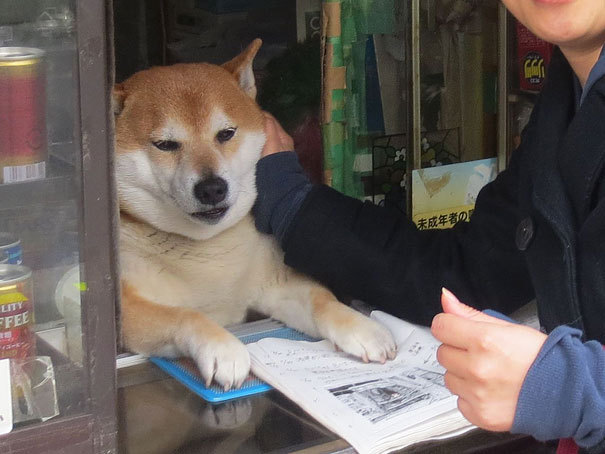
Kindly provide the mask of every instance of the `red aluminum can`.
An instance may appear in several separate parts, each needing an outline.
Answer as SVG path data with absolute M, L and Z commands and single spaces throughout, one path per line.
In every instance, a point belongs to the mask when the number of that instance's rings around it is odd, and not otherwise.
M 46 103 L 44 51 L 35 48 L 15 47 L 0 47 L 0 138 L 0 183 L 12 183 L 44 178 L 46 174 L 47 146 L 46 119 Z
M 30 269 L 24 266 L 10 265 L 0 265 L 0 358 L 23 358 L 35 355 L 34 313 L 33 308 L 32 273 Z

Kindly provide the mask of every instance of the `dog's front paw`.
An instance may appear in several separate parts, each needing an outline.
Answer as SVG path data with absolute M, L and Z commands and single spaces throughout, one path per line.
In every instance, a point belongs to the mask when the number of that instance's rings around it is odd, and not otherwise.
M 196 350 L 194 358 L 199 368 L 200 372 L 206 383 L 209 387 L 213 380 L 226 390 L 233 388 L 239 388 L 248 375 L 250 368 L 250 359 L 249 354 L 245 346 L 235 337 L 226 331 L 215 339 L 204 339 Z
M 397 354 L 397 346 L 389 330 L 375 321 L 358 313 L 354 313 L 346 323 L 338 323 L 333 325 L 328 328 L 329 334 L 327 337 L 335 344 L 335 346 L 345 352 L 360 358 L 365 362 L 371 361 L 384 363 L 388 359 L 394 359 Z

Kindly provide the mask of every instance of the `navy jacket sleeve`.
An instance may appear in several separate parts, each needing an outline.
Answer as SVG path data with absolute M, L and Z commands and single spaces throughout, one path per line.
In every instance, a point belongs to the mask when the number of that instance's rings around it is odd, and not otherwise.
M 289 225 L 281 241 L 287 264 L 317 279 L 333 290 L 339 297 L 360 299 L 374 306 L 417 323 L 429 324 L 433 316 L 440 311 L 440 293 L 443 286 L 450 289 L 463 301 L 480 309 L 491 308 L 507 313 L 533 298 L 533 291 L 524 260 L 515 244 L 515 233 L 519 220 L 517 205 L 517 159 L 512 159 L 508 169 L 500 174 L 495 181 L 483 188 L 478 197 L 474 213 L 469 223 L 463 222 L 448 230 L 419 231 L 405 215 L 397 210 L 380 207 L 345 196 L 327 186 L 314 186 L 308 193 Z

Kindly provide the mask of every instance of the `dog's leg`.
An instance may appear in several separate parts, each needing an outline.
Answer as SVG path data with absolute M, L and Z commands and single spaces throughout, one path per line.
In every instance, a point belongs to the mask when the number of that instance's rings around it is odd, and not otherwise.
M 285 323 L 289 326 L 315 337 L 321 337 L 332 341 L 336 347 L 365 361 L 372 361 L 383 362 L 396 356 L 397 347 L 390 332 L 380 324 L 338 301 L 336 297 L 328 290 L 318 284 L 299 282 L 277 288 L 267 290 L 258 306 L 259 310 Z
M 122 281 L 122 339 L 127 349 L 143 354 L 173 357 L 184 355 L 192 357 L 196 362 L 207 385 L 214 380 L 226 389 L 240 386 L 249 373 L 250 361 L 247 349 L 239 340 L 225 329 L 199 312 L 188 309 L 161 305 L 152 302 L 140 296 L 133 287 Z

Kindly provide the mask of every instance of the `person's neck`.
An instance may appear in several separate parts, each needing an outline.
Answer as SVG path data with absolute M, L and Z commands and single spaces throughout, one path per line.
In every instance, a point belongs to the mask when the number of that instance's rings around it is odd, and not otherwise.
M 589 76 L 590 72 L 598 60 L 603 46 L 602 44 L 598 46 L 590 49 L 583 49 L 581 50 L 573 48 L 567 48 L 561 47 L 561 51 L 562 51 L 579 80 L 582 87 L 584 87 Z

